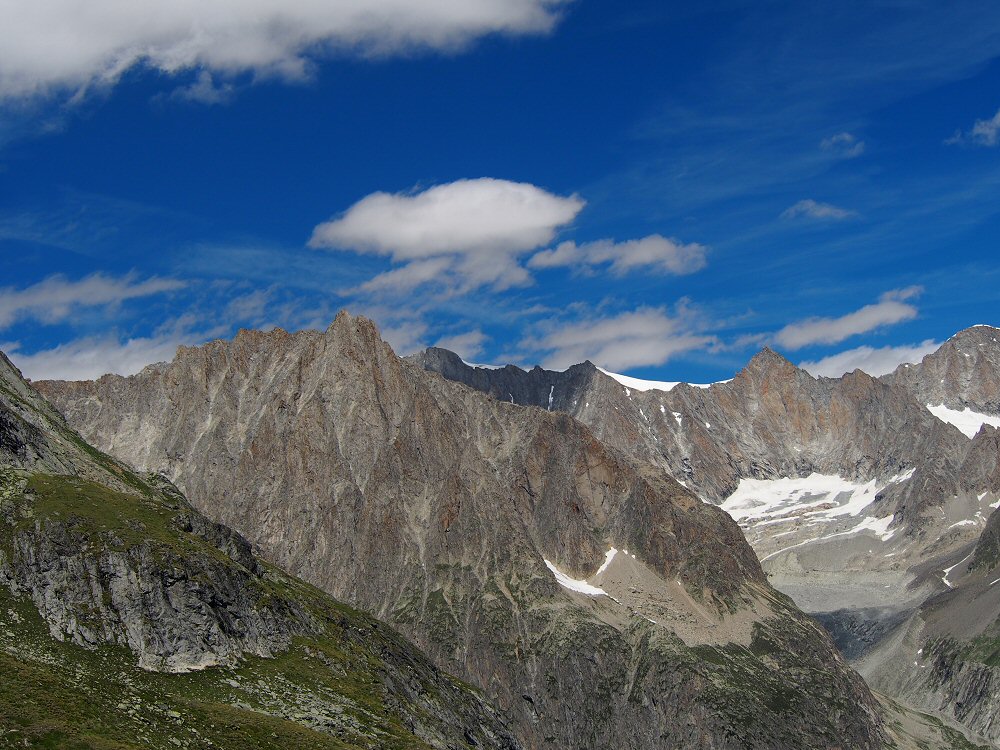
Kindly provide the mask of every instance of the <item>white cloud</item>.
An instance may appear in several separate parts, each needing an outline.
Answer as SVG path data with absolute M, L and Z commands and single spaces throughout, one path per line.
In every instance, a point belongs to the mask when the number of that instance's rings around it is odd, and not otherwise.
M 794 219 L 803 217 L 822 220 L 841 220 L 853 217 L 857 214 L 852 211 L 827 203 L 818 202 L 812 199 L 804 199 L 785 210 L 780 217 L 784 219 Z
M 918 344 L 875 348 L 868 346 L 863 346 L 830 355 L 819 360 L 802 362 L 798 365 L 815 376 L 839 377 L 846 373 L 859 369 L 875 377 L 890 373 L 903 363 L 916 363 L 921 361 L 923 357 L 937 350 L 941 344 L 929 339 Z
M 138 282 L 134 273 L 116 279 L 101 273 L 96 273 L 76 281 L 71 281 L 61 275 L 53 275 L 34 285 L 20 290 L 10 287 L 0 288 L 0 329 L 7 328 L 19 319 L 31 318 L 50 324 L 62 322 L 80 308 L 95 307 L 112 307 L 126 300 L 177 290 L 185 286 L 184 282 L 173 279 L 163 279 L 154 277 Z
M 571 241 L 561 243 L 555 248 L 536 253 L 528 263 L 529 267 L 540 268 L 567 266 L 586 268 L 608 264 L 611 272 L 620 276 L 636 270 L 666 274 L 684 275 L 700 270 L 706 265 L 707 248 L 699 243 L 683 244 L 676 240 L 654 234 L 643 238 L 618 243 L 608 239 L 578 245 Z
M 443 337 L 437 340 L 434 345 L 454 352 L 467 361 L 474 361 L 484 350 L 484 345 L 490 338 L 479 329 L 475 329 L 464 333 Z
M 400 322 L 396 322 L 380 328 L 381 338 L 388 343 L 396 354 L 402 357 L 424 349 L 428 326 L 420 320 L 407 320 Z
M 946 140 L 946 144 L 969 145 L 988 147 L 996 147 L 1000 141 L 1000 109 L 992 118 L 976 120 L 970 130 L 966 132 L 958 131 L 950 138 Z
M 539 335 L 526 338 L 521 343 L 522 348 L 543 357 L 542 365 L 547 368 L 562 369 L 588 359 L 598 366 L 616 371 L 622 371 L 637 367 L 661 365 L 673 356 L 681 352 L 710 348 L 718 342 L 715 337 L 698 333 L 694 328 L 692 316 L 682 305 L 678 313 L 672 316 L 663 308 L 640 308 L 634 311 L 611 316 L 602 316 L 583 319 L 564 325 L 553 323 L 544 324 Z
M 825 139 L 820 142 L 820 148 L 824 151 L 832 153 L 841 158 L 849 159 L 858 157 L 865 151 L 865 143 L 849 132 L 841 132 Z
M 170 74 L 198 67 L 226 77 L 249 71 L 255 75 L 297 79 L 307 75 L 313 58 L 338 52 L 365 55 L 387 55 L 427 49 L 453 51 L 484 35 L 546 33 L 553 27 L 566 0 L 295 0 L 128 0 L 36 0 L 0 0 L 0 97 L 40 96 L 58 90 L 84 90 L 93 84 L 112 84 L 127 70 L 140 63 Z
M 312 247 L 353 250 L 357 252 L 391 256 L 395 260 L 409 260 L 453 253 L 484 252 L 521 252 L 533 249 L 550 241 L 558 228 L 572 221 L 584 206 L 584 201 L 577 196 L 561 197 L 530 184 L 487 178 L 463 180 L 436 186 L 414 194 L 374 193 L 356 203 L 340 217 L 317 226 L 310 241 Z
M 838 318 L 828 318 L 816 317 L 790 324 L 781 329 L 775 336 L 776 343 L 785 348 L 794 350 L 814 344 L 835 344 L 852 336 L 870 331 L 883 326 L 890 325 L 915 318 L 918 313 L 917 308 L 905 301 L 919 295 L 923 290 L 919 287 L 910 287 L 903 289 L 889 291 L 882 295 L 878 303 L 867 305 L 853 312 Z
M 34 380 L 50 379 L 77 380 L 93 379 L 107 373 L 126 375 L 134 374 L 150 363 L 172 360 L 179 345 L 189 343 L 201 343 L 172 333 L 146 338 L 133 338 L 122 341 L 115 335 L 82 338 L 31 354 L 23 354 L 18 351 L 8 353 L 11 359 L 27 378 Z
M 455 181 L 414 193 L 374 193 L 354 204 L 342 216 L 316 226 L 309 243 L 311 247 L 385 256 L 402 265 L 373 278 L 360 287 L 361 291 L 406 291 L 434 281 L 453 291 L 467 291 L 487 285 L 498 291 L 531 283 L 531 277 L 519 262 L 520 256 L 551 241 L 559 229 L 573 221 L 586 203 L 577 196 L 557 196 L 531 184 L 488 178 Z

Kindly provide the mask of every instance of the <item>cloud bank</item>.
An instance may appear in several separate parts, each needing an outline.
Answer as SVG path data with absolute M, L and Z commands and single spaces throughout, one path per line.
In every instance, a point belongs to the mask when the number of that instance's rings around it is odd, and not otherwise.
M 615 371 L 622 371 L 637 367 L 661 365 L 675 355 L 683 352 L 709 348 L 717 343 L 715 336 L 703 335 L 695 330 L 691 314 L 682 306 L 674 316 L 663 308 L 643 308 L 614 315 L 583 318 L 564 325 L 546 324 L 539 335 L 527 338 L 521 342 L 522 348 L 543 357 L 542 366 L 551 369 L 562 369 L 588 359 L 598 366 Z
M 837 353 L 815 361 L 802 361 L 799 366 L 815 376 L 838 377 L 858 369 L 876 377 L 892 372 L 902 363 L 916 363 L 939 348 L 941 343 L 928 339 L 918 344 L 875 348 L 868 346 L 863 346 Z
M 890 325 L 915 318 L 918 313 L 917 307 L 905 301 L 919 296 L 922 292 L 921 287 L 910 287 L 903 289 L 890 291 L 883 294 L 878 303 L 867 305 L 842 317 L 832 318 L 816 317 L 787 325 L 775 335 L 775 342 L 784 348 L 794 350 L 815 344 L 836 344 L 852 336 L 864 333 L 886 325 Z
M 77 339 L 33 354 L 21 354 L 16 351 L 10 355 L 11 359 L 27 378 L 34 380 L 50 379 L 73 380 L 90 380 L 110 372 L 125 375 L 135 374 L 151 363 L 172 360 L 181 344 L 200 343 L 197 339 L 189 339 L 167 335 L 134 338 L 122 341 L 115 335 Z
M 454 51 L 488 34 L 537 34 L 551 31 L 566 0 L 374 0 L 168 0 L 132 0 L 123 3 L 116 0 L 38 0 L 0 0 L 0 98 L 46 95 L 58 90 L 82 90 L 93 84 L 112 84 L 131 67 L 142 64 L 169 74 L 197 67 L 225 77 L 248 72 L 257 77 L 304 78 L 315 58 L 337 52 L 381 56 L 420 50 Z
M 415 193 L 375 193 L 357 202 L 337 218 L 316 226 L 308 245 L 312 247 L 388 257 L 400 266 L 377 276 L 361 286 L 362 291 L 405 291 L 426 283 L 439 282 L 454 291 L 467 291 L 487 285 L 497 291 L 530 284 L 530 276 L 520 263 L 518 257 L 551 241 L 559 229 L 573 221 L 586 203 L 577 196 L 558 196 L 531 184 L 488 178 L 462 180 L 437 186 Z

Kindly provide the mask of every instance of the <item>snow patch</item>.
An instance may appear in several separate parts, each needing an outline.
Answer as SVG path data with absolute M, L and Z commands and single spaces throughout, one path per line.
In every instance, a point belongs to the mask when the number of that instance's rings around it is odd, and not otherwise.
M 849 481 L 838 476 L 813 473 L 806 477 L 770 479 L 765 480 L 748 478 L 742 478 L 736 490 L 720 505 L 737 521 L 753 518 L 763 520 L 811 509 L 823 517 L 856 516 L 874 501 L 876 493 L 881 489 L 876 481 L 861 483 Z
M 952 524 L 947 528 L 949 529 L 962 526 L 976 526 L 978 525 L 976 521 L 971 519 L 965 519 Z
M 608 371 L 602 368 L 598 368 L 601 372 L 615 380 L 627 388 L 642 392 L 653 390 L 664 391 L 669 391 L 678 385 L 683 381 L 656 381 L 640 379 Z M 699 388 L 707 388 L 716 383 L 702 384 L 689 383 L 688 385 Z M 719 383 L 729 382 L 728 379 Z
M 895 532 L 888 529 L 895 515 L 891 515 L 881 518 L 867 517 L 857 526 L 848 533 L 857 533 L 861 531 L 868 530 L 875 532 L 882 541 L 887 541 L 893 536 Z
M 992 416 L 976 412 L 967 407 L 962 411 L 951 409 L 943 405 L 934 406 L 928 403 L 927 408 L 935 417 L 944 422 L 954 425 L 968 437 L 973 438 L 985 423 L 995 427 L 1000 427 L 1000 416 Z
M 543 559 L 545 564 L 555 577 L 557 583 L 567 589 L 590 596 L 607 596 L 606 592 L 601 588 L 592 585 L 583 580 L 574 579 L 561 571 L 551 562 L 547 559 Z
M 595 574 L 595 576 L 602 574 L 608 568 L 619 551 L 613 547 L 605 553 L 605 559 L 604 561 Z
M 475 363 L 469 362 L 463 359 L 462 362 L 466 365 L 473 368 L 480 369 L 494 370 L 498 369 L 502 369 L 508 365 L 501 365 L 489 364 Z
M 895 515 L 880 516 L 866 511 L 882 489 L 890 484 L 910 478 L 912 470 L 883 481 L 853 482 L 834 475 L 813 474 L 804 477 L 769 479 L 742 479 L 736 490 L 721 505 L 744 529 L 765 527 L 778 524 L 806 522 L 809 527 L 856 520 L 852 526 L 843 530 L 809 539 L 768 555 L 765 559 L 803 545 L 843 536 L 872 531 L 883 542 L 892 538 L 896 530 L 889 530 Z
M 953 584 L 949 581 L 948 577 L 950 572 L 973 556 L 975 550 L 957 563 L 943 570 L 942 582 L 950 589 L 954 588 Z

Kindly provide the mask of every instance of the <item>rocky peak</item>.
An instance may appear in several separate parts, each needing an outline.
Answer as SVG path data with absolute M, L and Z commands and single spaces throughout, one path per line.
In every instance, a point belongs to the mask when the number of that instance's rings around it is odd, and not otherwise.
M 797 367 L 784 356 L 766 346 L 752 357 L 746 366 L 737 374 L 736 378 L 749 379 L 756 383 L 766 380 L 779 380 L 786 379 L 803 374 L 809 374 Z
M 966 409 L 991 415 L 1000 415 L 1000 329 L 985 325 L 978 325 L 963 330 L 951 337 L 936 351 L 928 355 L 918 364 L 902 364 L 894 372 L 882 377 L 885 381 L 897 384 L 909 390 L 922 404 L 941 405 L 960 411 Z

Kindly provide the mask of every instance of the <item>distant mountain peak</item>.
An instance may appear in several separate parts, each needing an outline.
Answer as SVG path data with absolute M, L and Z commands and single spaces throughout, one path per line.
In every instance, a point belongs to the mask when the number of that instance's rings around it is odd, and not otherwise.
M 784 356 L 769 347 L 765 346 L 752 357 L 740 374 L 759 374 L 780 372 L 787 373 L 801 372 L 807 374 Z

